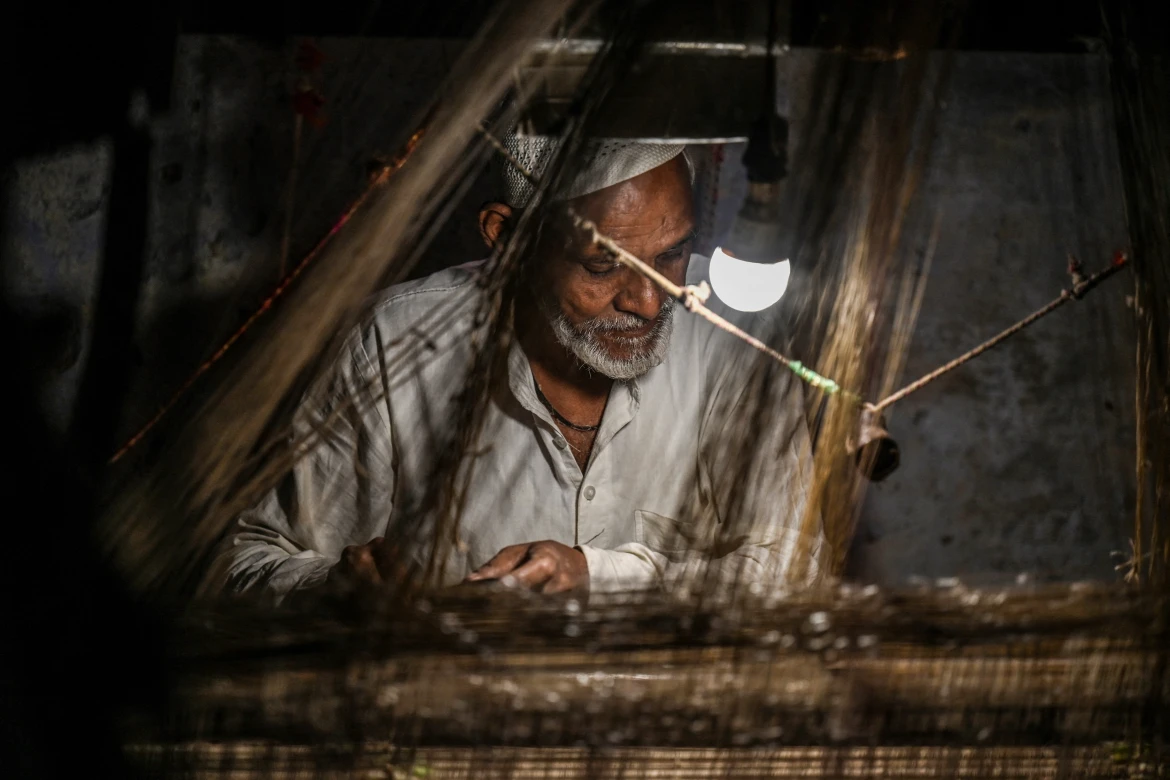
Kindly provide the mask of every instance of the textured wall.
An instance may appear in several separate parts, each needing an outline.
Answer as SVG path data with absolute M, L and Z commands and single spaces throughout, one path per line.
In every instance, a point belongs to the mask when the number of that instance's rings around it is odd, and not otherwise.
M 110 145 L 104 141 L 65 150 L 51 157 L 19 161 L 3 180 L 3 230 L 2 291 L 29 325 L 30 332 L 42 332 L 44 341 L 33 348 L 44 353 L 43 411 L 57 433 L 63 433 L 69 425 L 86 350 L 109 188 Z
M 915 575 L 1004 579 L 1026 569 L 1041 578 L 1111 577 L 1109 553 L 1124 546 L 1132 503 L 1132 348 L 1123 280 L 1116 280 L 995 352 L 899 405 L 889 422 L 903 449 L 902 470 L 870 492 L 852 558 L 857 576 L 890 583 Z M 936 213 L 941 220 L 941 237 L 905 374 L 913 377 L 945 361 L 1050 299 L 1066 284 L 1065 254 L 1072 251 L 1094 269 L 1126 242 L 1104 64 L 1094 57 L 961 54 L 936 134 L 934 156 L 913 213 L 903 252 L 923 252 Z M 295 71 L 289 49 L 221 38 L 187 38 L 180 42 L 171 113 L 154 117 L 149 257 L 136 346 L 140 364 L 121 428 L 128 431 L 143 421 L 217 341 L 235 326 L 275 282 L 288 199 L 294 116 L 288 97 Z M 62 335 L 47 347 L 46 412 L 61 431 L 67 427 L 84 348 L 108 191 L 109 149 L 100 143 L 21 163 L 4 182 L 4 291 L 40 323 L 51 318 Z M 392 150 L 435 90 L 456 50 L 445 42 L 326 41 L 321 81 L 327 124 L 303 130 L 289 237 L 293 262 L 307 251 L 361 186 L 371 157 Z M 422 262 L 423 269 L 475 258 L 481 251 L 471 218 L 478 204 L 493 193 L 489 182 L 475 183 Z M 801 118 L 817 98 L 809 78 L 816 54 L 796 51 L 787 62 L 782 104 L 792 112 L 794 148 L 802 144 Z M 728 146 L 713 214 L 718 230 L 726 229 L 744 191 L 738 148 Z
M 934 577 L 963 573 L 997 579 L 1025 570 L 1039 579 L 1102 578 L 1114 575 L 1109 551 L 1126 549 L 1133 508 L 1133 338 L 1126 298 L 1133 285 L 1122 275 L 897 406 L 889 421 L 903 449 L 902 470 L 871 491 L 853 560 L 861 577 L 889 582 L 915 575 Z M 905 372 L 907 379 L 924 374 L 1048 302 L 1067 284 L 1066 254 L 1073 253 L 1091 270 L 1100 269 L 1128 242 L 1104 60 L 1089 57 L 965 54 L 959 58 L 936 135 L 933 161 L 909 224 L 922 227 L 907 236 L 904 251 L 925 252 L 932 218 L 941 218 L 938 248 Z

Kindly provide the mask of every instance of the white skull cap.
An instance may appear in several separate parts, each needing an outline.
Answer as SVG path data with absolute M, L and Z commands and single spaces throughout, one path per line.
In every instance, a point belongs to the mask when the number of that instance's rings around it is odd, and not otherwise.
M 685 144 L 649 143 L 616 138 L 599 138 L 585 141 L 579 157 L 586 162 L 569 184 L 554 195 L 552 200 L 567 200 L 591 193 L 633 178 L 668 162 L 684 151 Z M 560 145 L 562 139 L 552 136 L 510 134 L 504 138 L 504 146 L 539 181 Z M 524 208 L 534 192 L 534 187 L 510 162 L 504 161 L 503 166 L 509 206 L 516 208 Z

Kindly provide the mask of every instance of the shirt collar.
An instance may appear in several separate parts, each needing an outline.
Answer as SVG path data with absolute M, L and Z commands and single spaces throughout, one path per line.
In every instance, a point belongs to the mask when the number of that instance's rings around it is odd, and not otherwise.
M 594 451 L 600 450 L 623 428 L 635 417 L 640 406 L 641 391 L 638 379 L 627 381 L 614 381 L 594 446 Z M 550 425 L 555 426 L 552 416 L 536 395 L 530 363 L 518 340 L 513 338 L 508 357 L 508 370 L 509 384 L 512 394 L 523 407 Z
M 529 361 L 520 344 L 518 338 L 513 337 L 508 357 L 508 374 L 510 390 L 519 403 L 527 410 L 551 423 L 552 417 L 540 402 L 535 393 L 534 382 Z

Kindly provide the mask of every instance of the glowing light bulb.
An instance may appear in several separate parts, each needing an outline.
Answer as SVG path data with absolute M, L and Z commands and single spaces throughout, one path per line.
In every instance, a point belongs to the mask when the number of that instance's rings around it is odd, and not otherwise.
M 711 256 L 709 271 L 712 290 L 728 306 L 741 312 L 753 312 L 763 310 L 779 301 L 787 289 L 791 271 L 790 261 L 786 259 L 775 263 L 761 263 L 751 262 L 733 257 L 721 248 L 717 248 Z

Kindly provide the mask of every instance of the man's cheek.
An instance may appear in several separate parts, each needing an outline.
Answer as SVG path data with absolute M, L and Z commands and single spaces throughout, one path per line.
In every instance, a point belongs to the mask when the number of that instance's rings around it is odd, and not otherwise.
M 561 299 L 562 308 L 575 324 L 595 318 L 607 312 L 616 294 L 611 285 L 593 280 L 588 280 L 567 291 Z

